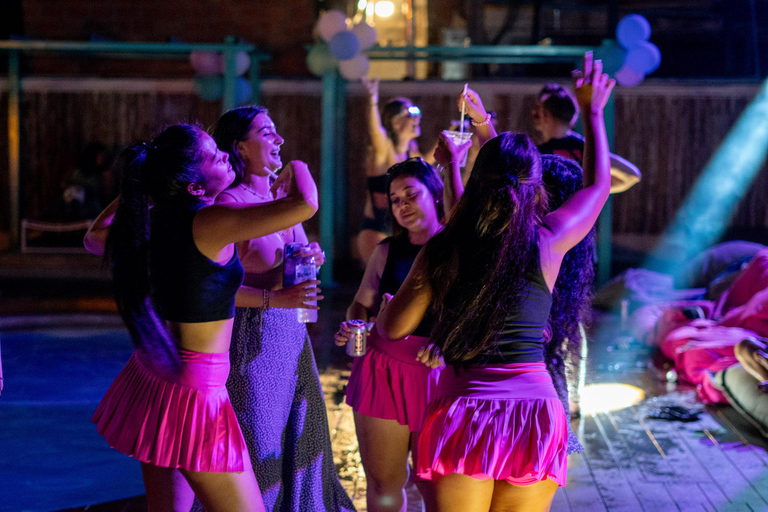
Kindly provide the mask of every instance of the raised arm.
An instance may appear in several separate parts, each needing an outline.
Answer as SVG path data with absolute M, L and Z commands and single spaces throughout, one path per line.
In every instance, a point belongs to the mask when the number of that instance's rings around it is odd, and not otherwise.
M 91 253 L 97 255 L 103 255 L 105 251 L 106 243 L 110 228 L 114 221 L 114 219 L 120 200 L 120 196 L 118 196 L 100 213 L 91 225 L 84 237 L 83 243 L 86 250 Z
M 387 144 L 388 140 L 385 129 L 382 125 L 381 117 L 379 109 L 379 78 L 370 79 L 363 77 L 361 81 L 365 87 L 368 94 L 368 129 L 371 142 L 375 152 L 376 163 L 378 164 L 386 155 L 388 148 Z
M 249 204 L 216 204 L 203 209 L 195 216 L 193 227 L 193 235 L 197 246 L 203 254 L 215 254 L 229 244 L 261 237 L 291 227 L 312 217 L 318 208 L 318 195 L 315 183 L 305 163 L 298 161 L 291 161 L 284 169 L 272 187 L 281 198 L 267 203 L 253 205 Z
M 469 150 L 472 143 L 470 139 L 458 147 L 452 139 L 440 133 L 437 147 L 434 154 L 436 163 L 443 168 L 443 176 L 444 182 L 443 197 L 446 221 L 450 218 L 453 210 L 463 195 L 464 189 L 460 165 L 464 153 Z
M 385 307 L 380 310 L 376 322 L 376 326 L 380 334 L 389 339 L 402 339 L 409 335 L 416 329 L 426 313 L 432 299 L 432 291 L 424 277 L 425 273 L 424 251 L 422 250 L 417 257 L 408 275 L 396 294 Z
M 462 108 L 462 102 L 464 103 L 466 115 L 470 117 L 478 138 L 480 148 L 489 140 L 497 136 L 496 131 L 490 116 L 485 109 L 482 100 L 477 92 L 468 88 L 466 94 L 462 92 L 459 96 L 458 103 L 459 112 Z
M 616 82 L 602 72 L 602 64 L 601 60 L 593 61 L 592 52 L 585 54 L 583 71 L 574 71 L 574 85 L 577 99 L 582 110 L 585 140 L 583 160 L 584 180 L 584 188 L 576 193 L 559 208 L 543 217 L 540 239 L 543 249 L 559 259 L 589 233 L 609 195 L 611 178 L 610 171 L 609 149 L 603 114 L 603 109 Z

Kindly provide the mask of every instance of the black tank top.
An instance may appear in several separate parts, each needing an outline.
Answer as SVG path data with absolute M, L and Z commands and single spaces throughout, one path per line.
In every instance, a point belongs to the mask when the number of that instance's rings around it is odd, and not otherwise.
M 226 264 L 217 264 L 199 252 L 193 238 L 192 225 L 195 214 L 206 205 L 201 202 L 187 208 L 174 208 L 154 207 L 151 213 L 150 270 L 153 304 L 160 318 L 176 322 L 205 322 L 229 319 L 235 316 L 235 295 L 243 280 L 244 272 L 236 251 Z
M 393 295 L 397 292 L 407 276 L 413 264 L 416 257 L 423 246 L 411 244 L 408 239 L 407 234 L 399 237 L 389 237 L 380 243 L 389 243 L 389 248 L 386 262 L 379 285 L 378 293 L 380 297 L 385 293 L 389 293 Z M 433 326 L 433 316 L 428 310 L 424 317 L 412 334 L 418 336 L 429 337 Z
M 541 362 L 545 361 L 543 331 L 548 320 L 552 303 L 552 297 L 540 269 L 528 277 L 521 293 L 521 300 L 517 309 L 507 316 L 501 331 L 497 349 L 494 353 L 490 353 L 479 356 L 477 362 L 484 364 L 503 364 Z

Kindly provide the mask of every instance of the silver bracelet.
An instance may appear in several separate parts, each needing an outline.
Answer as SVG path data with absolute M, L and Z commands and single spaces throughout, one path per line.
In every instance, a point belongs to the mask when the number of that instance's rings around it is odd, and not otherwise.
M 269 304 L 269 290 L 267 289 L 262 289 L 263 297 L 263 309 L 267 309 L 270 307 Z

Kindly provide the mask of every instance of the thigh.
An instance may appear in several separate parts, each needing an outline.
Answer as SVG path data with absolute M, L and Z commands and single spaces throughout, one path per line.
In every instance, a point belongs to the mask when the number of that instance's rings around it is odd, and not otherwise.
M 550 479 L 547 479 L 530 485 L 522 486 L 513 485 L 503 481 L 495 481 L 492 503 L 490 508 L 491 512 L 549 512 L 551 503 L 558 486 L 556 482 Z
M 217 473 L 195 472 L 180 470 L 186 479 L 207 512 L 264 512 L 265 510 L 262 498 L 253 471 L 250 470 L 238 473 Z
M 437 512 L 488 512 L 491 504 L 494 491 L 494 479 L 481 480 L 457 473 L 452 473 L 447 475 L 434 474 L 432 482 L 434 487 Z
M 186 480 L 179 470 L 155 466 L 147 463 L 141 464 L 143 478 L 149 510 L 157 512 L 188 512 L 193 504 L 194 493 Z
M 377 481 L 388 480 L 401 480 L 403 486 L 407 478 L 407 470 L 410 435 L 409 428 L 404 425 L 400 425 L 397 421 L 371 417 L 354 412 L 354 416 L 356 431 L 359 443 L 362 462 L 367 475 Z

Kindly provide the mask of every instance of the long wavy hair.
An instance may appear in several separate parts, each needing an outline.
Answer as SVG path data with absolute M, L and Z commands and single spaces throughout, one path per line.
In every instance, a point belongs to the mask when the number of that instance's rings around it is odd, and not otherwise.
M 472 362 L 482 362 L 484 357 L 495 352 L 503 323 L 508 314 L 519 306 L 521 291 L 530 272 L 534 272 L 539 262 L 537 229 L 547 202 L 541 175 L 541 160 L 538 150 L 526 134 L 505 132 L 485 144 L 480 151 L 463 196 L 443 231 L 432 238 L 425 247 L 426 272 L 423 277 L 433 292 L 432 306 L 437 320 L 430 337 L 447 364 L 457 367 L 467 366 Z
M 443 182 L 438 173 L 431 165 L 419 157 L 414 157 L 392 166 L 387 173 L 387 192 L 388 208 L 389 214 L 392 220 L 392 229 L 394 237 L 402 237 L 407 236 L 407 230 L 397 223 L 393 213 L 392 203 L 389 193 L 392 182 L 396 179 L 402 177 L 412 177 L 420 181 L 429 191 L 435 203 L 436 210 L 440 223 L 444 225 L 445 219 L 445 213 L 443 201 Z
M 548 368 L 553 375 L 556 389 L 568 412 L 567 389 L 564 360 L 569 353 L 578 361 L 582 339 L 581 328 L 586 328 L 591 320 L 591 303 L 594 278 L 595 230 L 594 226 L 587 236 L 564 255 L 552 295 L 553 301 L 547 329 L 550 338 L 545 349 L 545 355 Z M 554 211 L 583 187 L 583 170 L 576 161 L 556 155 L 542 155 L 543 180 L 549 196 L 549 208 Z
M 123 177 L 119 204 L 107 241 L 105 258 L 112 270 L 115 298 L 119 312 L 131 336 L 134 346 L 148 354 L 151 362 L 161 371 L 176 372 L 181 366 L 176 343 L 163 321 L 158 316 L 151 302 L 150 259 L 150 206 L 167 208 L 186 207 L 196 201 L 187 191 L 188 184 L 203 181 L 200 168 L 202 161 L 200 146 L 205 133 L 200 127 L 180 124 L 168 127 L 149 144 L 143 143 L 129 147 L 122 151 L 117 160 L 117 170 Z
M 243 181 L 245 173 L 245 165 L 237 150 L 237 144 L 247 138 L 253 119 L 260 114 L 269 114 L 265 107 L 252 105 L 235 108 L 228 111 L 219 118 L 210 131 L 219 149 L 229 154 L 229 161 L 236 175 L 235 179 L 229 188 L 237 186 Z

